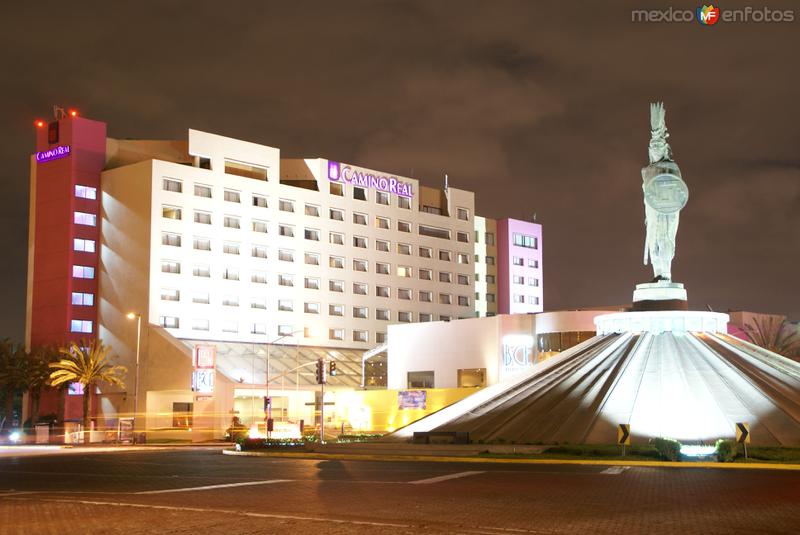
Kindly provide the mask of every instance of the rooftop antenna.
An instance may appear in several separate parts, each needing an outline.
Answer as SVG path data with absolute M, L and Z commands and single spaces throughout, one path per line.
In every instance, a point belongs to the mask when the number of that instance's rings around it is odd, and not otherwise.
M 55 120 L 59 120 L 66 117 L 67 115 L 65 110 L 61 107 L 57 105 L 53 105 L 53 113 Z
M 448 189 L 448 176 L 446 173 L 444 176 L 444 190 L 447 191 Z
M 538 213 L 534 212 L 531 219 L 534 224 L 537 220 L 537 214 Z

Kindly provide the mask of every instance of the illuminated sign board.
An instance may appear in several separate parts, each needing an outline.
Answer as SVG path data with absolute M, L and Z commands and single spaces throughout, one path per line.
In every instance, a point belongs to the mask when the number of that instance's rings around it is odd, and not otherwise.
M 507 335 L 502 338 L 502 371 L 504 375 L 515 373 L 531 366 L 533 354 L 533 337 L 529 335 L 518 335 Z
M 192 390 L 195 392 L 209 394 L 214 392 L 214 388 L 215 370 L 211 369 L 198 369 L 193 372 L 192 381 Z
M 46 151 L 36 152 L 35 157 L 37 162 L 40 163 L 46 162 L 66 157 L 71 153 L 71 147 L 67 145 L 55 147 Z
M 215 369 L 216 351 L 216 346 L 208 345 L 196 345 L 194 348 L 194 368 L 199 369 Z
M 333 161 L 328 161 L 328 177 L 330 181 L 347 183 L 358 187 L 375 189 L 403 197 L 409 198 L 413 198 L 413 191 L 412 184 L 400 181 L 397 177 L 382 174 L 347 164 Z
M 410 390 L 406 391 L 398 391 L 398 405 L 399 409 L 426 409 L 426 396 L 427 392 L 424 390 Z

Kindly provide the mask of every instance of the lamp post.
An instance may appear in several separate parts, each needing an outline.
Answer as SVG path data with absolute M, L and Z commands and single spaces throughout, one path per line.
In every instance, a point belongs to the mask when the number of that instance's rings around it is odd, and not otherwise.
M 133 444 L 137 443 L 136 422 L 138 411 L 138 401 L 139 379 L 140 344 L 141 332 L 141 314 L 134 312 L 129 312 L 126 317 L 130 320 L 137 319 L 136 359 L 135 379 L 134 392 L 133 428 Z
M 304 329 L 299 329 L 282 335 L 271 341 L 266 344 L 267 350 L 265 377 L 266 396 L 269 401 L 268 411 L 268 418 L 271 417 L 270 380 L 270 376 L 269 378 L 271 361 L 270 354 L 270 346 L 286 338 L 294 336 L 296 334 L 304 332 Z M 257 425 L 255 419 L 255 396 L 251 395 L 251 411 L 253 415 L 253 422 L 250 429 L 257 429 Z M 251 377 L 252 377 L 253 393 L 255 389 L 255 360 L 256 356 L 255 351 L 253 351 Z M 267 428 L 267 436 L 270 437 L 270 432 Z

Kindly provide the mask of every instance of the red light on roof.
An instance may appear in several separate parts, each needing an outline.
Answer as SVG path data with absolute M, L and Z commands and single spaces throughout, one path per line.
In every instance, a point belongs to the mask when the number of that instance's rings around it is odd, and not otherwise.
M 35 124 L 36 127 L 41 128 L 45 126 L 45 122 L 42 120 L 36 120 L 34 124 Z
M 77 110 L 72 109 L 70 110 L 69 111 L 69 115 L 72 117 L 76 117 L 78 114 Z

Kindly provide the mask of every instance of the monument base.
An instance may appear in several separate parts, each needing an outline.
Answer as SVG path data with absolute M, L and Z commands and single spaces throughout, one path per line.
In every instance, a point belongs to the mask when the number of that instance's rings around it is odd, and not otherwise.
M 652 283 L 645 283 L 637 285 L 633 295 L 633 311 L 688 310 L 687 293 L 683 284 L 669 281 L 660 281 Z

